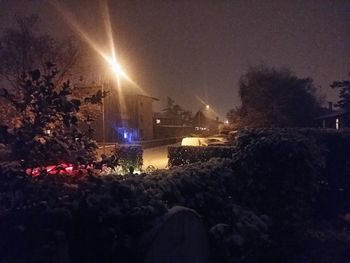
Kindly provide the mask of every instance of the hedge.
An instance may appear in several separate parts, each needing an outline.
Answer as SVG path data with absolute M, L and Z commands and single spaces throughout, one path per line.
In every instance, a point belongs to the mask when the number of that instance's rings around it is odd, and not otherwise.
M 52 262 L 55 257 L 66 257 L 69 262 L 142 262 L 142 249 L 137 245 L 143 233 L 152 227 L 167 210 L 175 205 L 185 205 L 201 213 L 211 238 L 212 262 L 232 262 L 242 257 L 256 259 L 263 253 L 263 249 L 268 243 L 268 233 L 269 221 L 266 216 L 258 216 L 253 212 L 238 206 L 228 194 L 226 181 L 232 179 L 228 161 L 213 160 L 207 163 L 194 165 L 185 170 L 180 168 L 150 175 L 137 175 L 96 177 L 92 176 L 84 177 L 40 176 L 34 179 L 26 177 L 7 182 L 5 187 L 1 189 L 0 201 L 1 205 L 0 212 L 0 263 L 29 262 Z
M 349 165 L 350 147 L 350 138 L 349 133 L 331 130 L 313 129 L 254 129 L 240 131 L 234 142 L 235 152 L 233 156 L 232 169 L 238 183 L 234 186 L 235 191 L 233 195 L 238 204 L 251 209 L 257 213 L 265 212 L 272 220 L 271 237 L 275 244 L 274 257 L 277 262 L 282 262 L 305 249 L 305 244 L 311 243 L 311 236 L 318 237 L 326 235 L 335 243 L 336 239 L 345 240 L 334 234 L 335 229 L 329 221 L 339 223 L 340 218 L 346 213 L 350 211 Z M 331 235 L 325 233 L 325 224 L 330 230 Z
M 169 157 L 168 165 L 169 167 L 185 165 L 198 162 L 206 162 L 213 158 L 231 158 L 234 151 L 233 147 L 225 146 L 202 146 L 198 147 L 190 146 L 168 146 L 168 159 Z
M 350 212 L 350 136 L 348 132 L 317 129 L 251 129 L 240 131 L 235 137 L 230 150 L 231 173 L 232 179 L 227 181 L 225 188 L 237 204 L 250 209 L 258 214 L 267 214 L 272 220 L 271 237 L 275 246 L 273 257 L 282 262 L 286 257 L 290 257 L 303 248 L 303 241 L 319 231 L 313 230 L 321 225 L 326 220 L 339 220 L 345 213 Z M 220 156 L 226 149 L 220 147 L 216 148 L 206 147 L 171 147 L 169 151 L 170 162 L 173 166 L 178 165 L 185 165 L 183 169 L 188 169 L 187 163 L 203 161 L 207 161 L 211 157 Z M 201 180 L 207 181 L 198 177 L 197 183 Z
M 348 235 L 344 234 L 350 227 L 340 216 L 349 211 L 349 166 L 350 137 L 348 133 L 313 129 L 256 129 L 240 131 L 234 142 L 230 158 L 212 158 L 208 160 L 148 174 L 98 177 L 93 175 L 79 177 L 45 176 L 30 178 L 21 175 L 18 167 L 10 165 L 2 166 L 0 172 L 10 176 L 0 176 L 0 263 L 35 262 L 56 262 L 52 259 L 58 254 L 67 256 L 70 262 L 141 262 L 143 253 L 137 242 L 144 231 L 150 229 L 167 210 L 176 205 L 192 208 L 202 216 L 210 236 L 211 262 L 250 262 L 306 262 L 342 262 L 349 250 Z
M 129 172 L 129 168 L 131 167 L 135 170 L 141 170 L 143 163 L 143 151 L 142 146 L 138 145 L 116 145 L 115 150 L 114 148 L 114 153 L 118 160 L 118 163 L 121 169 L 121 172 L 124 174 Z

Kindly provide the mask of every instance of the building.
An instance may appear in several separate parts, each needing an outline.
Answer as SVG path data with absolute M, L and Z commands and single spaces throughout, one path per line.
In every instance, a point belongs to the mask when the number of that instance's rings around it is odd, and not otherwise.
M 200 110 L 196 113 L 194 118 L 195 130 L 197 132 L 203 133 L 212 134 L 218 133 L 219 129 L 219 125 L 224 123 L 219 121 L 219 117 L 215 115 L 217 114 L 207 106 L 206 108 Z
M 90 116 L 93 120 L 90 124 L 82 122 L 81 127 L 83 129 L 87 129 L 88 124 L 94 129 L 94 137 L 98 142 L 113 143 L 117 142 L 122 143 L 128 143 L 136 141 L 153 139 L 153 114 L 152 103 L 156 98 L 138 94 L 134 94 L 120 95 L 116 89 L 109 89 L 107 95 L 103 100 L 104 103 L 92 105 L 91 104 L 82 106 L 82 116 Z M 101 94 L 104 88 L 102 85 L 91 85 L 87 86 L 75 86 L 73 95 L 81 99 L 96 96 L 97 92 Z
M 316 127 L 325 128 L 342 129 L 346 128 L 350 128 L 350 110 L 336 110 L 338 111 L 333 111 L 327 114 L 318 117 L 314 119 Z
M 167 138 L 181 137 L 190 135 L 194 132 L 194 128 L 192 124 L 188 121 L 184 121 L 179 115 L 166 113 L 155 113 L 153 118 L 153 122 L 154 136 L 156 139 Z
M 153 129 L 153 101 L 159 101 L 159 99 L 153 97 L 142 95 L 136 94 L 138 95 L 126 95 L 125 100 L 127 112 L 127 125 L 131 130 L 136 132 L 137 138 L 140 140 L 150 140 L 154 138 Z

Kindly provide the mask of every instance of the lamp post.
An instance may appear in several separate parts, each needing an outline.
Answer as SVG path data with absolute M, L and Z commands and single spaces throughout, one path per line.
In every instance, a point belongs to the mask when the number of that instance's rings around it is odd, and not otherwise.
M 102 132 L 103 130 L 102 134 L 103 150 L 103 154 L 105 154 L 105 143 L 106 145 L 105 136 L 105 110 L 104 93 L 104 83 L 103 80 L 101 84 L 102 100 Z
M 129 79 L 128 75 L 125 73 L 121 66 L 117 61 L 115 57 L 111 57 L 105 57 L 105 59 L 116 78 L 116 83 L 117 87 L 115 87 L 119 90 L 121 85 L 120 82 L 120 77 L 124 78 Z M 106 111 L 105 102 L 106 102 L 104 96 L 105 84 L 103 80 L 102 80 L 101 84 L 102 98 L 102 128 L 103 132 L 102 133 L 103 148 L 103 152 L 105 155 L 106 135 L 106 129 L 105 118 L 106 120 L 105 111 Z M 121 102 L 119 102 L 119 109 L 121 109 Z M 121 111 L 119 115 L 122 115 Z M 109 82 L 110 81 L 106 82 L 109 83 Z

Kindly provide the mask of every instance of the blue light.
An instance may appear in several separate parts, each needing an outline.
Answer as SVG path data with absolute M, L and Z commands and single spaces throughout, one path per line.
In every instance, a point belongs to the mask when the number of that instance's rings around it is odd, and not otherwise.
M 138 140 L 138 134 L 137 129 L 128 128 L 122 127 L 115 127 L 115 130 L 117 138 L 120 143 L 133 143 L 133 142 Z

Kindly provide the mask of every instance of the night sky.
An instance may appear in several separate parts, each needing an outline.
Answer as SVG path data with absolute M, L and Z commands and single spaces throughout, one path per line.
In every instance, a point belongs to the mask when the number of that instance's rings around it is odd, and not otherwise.
M 200 97 L 223 117 L 230 108 L 239 105 L 238 88 L 238 80 L 248 67 L 262 62 L 272 66 L 289 66 L 299 77 L 312 77 L 328 96 L 328 100 L 335 100 L 334 92 L 330 91 L 329 85 L 332 81 L 346 78 L 350 67 L 350 1 L 340 0 L 249 0 L 214 1 L 186 0 L 170 1 L 124 0 L 122 1 L 110 1 L 109 6 L 112 25 L 120 59 L 130 76 L 150 95 L 160 98 L 161 102 L 156 102 L 156 108 L 162 108 L 165 103 L 166 96 L 170 96 L 179 104 L 194 111 L 202 106 L 195 96 Z M 42 30 L 58 37 L 74 34 L 60 13 L 56 11 L 50 1 L 38 0 L 0 0 L 0 30 L 10 26 L 15 15 L 39 14 L 42 22 Z M 81 27 L 102 46 L 106 40 L 106 34 L 98 1 L 88 0 L 59 1 L 75 16 Z

